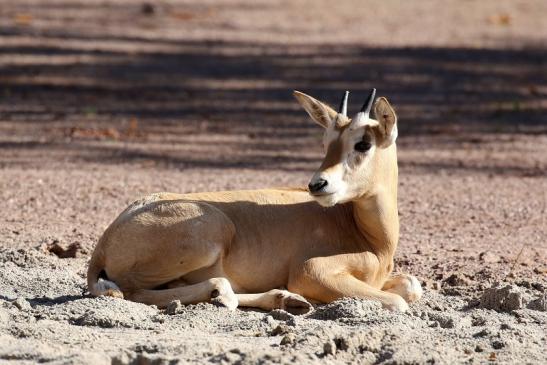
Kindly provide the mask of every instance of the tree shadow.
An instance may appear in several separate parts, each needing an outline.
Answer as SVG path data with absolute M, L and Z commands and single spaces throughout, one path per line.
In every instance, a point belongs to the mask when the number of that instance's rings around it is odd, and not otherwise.
M 201 167 L 220 168 L 244 167 L 253 169 L 276 168 L 311 168 L 319 159 L 319 131 L 291 97 L 291 90 L 299 89 L 333 105 L 337 103 L 343 90 L 351 90 L 350 110 L 357 110 L 371 87 L 375 87 L 395 105 L 400 116 L 400 139 L 429 135 L 432 144 L 439 135 L 465 139 L 478 134 L 546 134 L 547 49 L 536 45 L 523 50 L 419 47 L 409 48 L 378 48 L 359 45 L 319 45 L 210 41 L 183 41 L 79 32 L 73 29 L 45 30 L 39 36 L 50 41 L 46 45 L 9 43 L 0 47 L 3 54 L 29 57 L 27 62 L 0 64 L 4 106 L 0 108 L 0 126 L 14 131 L 24 140 L 0 142 L 0 151 L 12 151 L 0 160 L 3 165 L 19 163 L 21 159 L 9 159 L 15 154 L 23 155 L 30 149 L 40 148 L 46 153 L 66 149 L 70 160 L 103 163 L 115 163 L 154 159 L 159 164 L 187 168 Z M 122 132 L 131 118 L 138 120 L 139 131 L 148 138 L 133 145 L 116 139 L 92 141 L 66 134 L 70 128 L 114 128 Z M 0 34 L 7 38 L 33 34 L 24 28 L 4 27 Z M 222 153 L 203 153 L 208 145 L 213 151 L 219 140 L 223 145 Z M 158 148 L 162 141 L 172 145 L 170 149 Z M 35 143 L 38 138 L 49 143 Z

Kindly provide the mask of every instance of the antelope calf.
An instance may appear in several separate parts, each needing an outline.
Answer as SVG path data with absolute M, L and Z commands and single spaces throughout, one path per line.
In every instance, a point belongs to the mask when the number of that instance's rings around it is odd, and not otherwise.
M 324 160 L 306 189 L 285 188 L 184 194 L 156 193 L 134 202 L 108 227 L 96 246 L 88 270 L 88 287 L 92 295 L 111 295 L 164 308 L 174 299 L 186 304 L 208 301 L 233 309 L 241 305 L 269 310 L 279 308 L 295 313 L 304 313 L 312 309 L 310 301 L 327 303 L 343 297 L 365 298 L 380 301 L 384 307 L 392 310 L 405 311 L 409 303 L 420 298 L 422 290 L 416 278 L 407 274 L 392 275 L 393 258 L 398 242 L 399 229 L 397 203 L 397 186 L 398 174 L 396 150 L 397 116 L 385 97 L 375 101 L 375 88 L 361 110 L 351 120 L 347 115 L 347 91 L 338 111 L 303 93 L 295 91 L 294 96 L 315 122 L 324 128 Z M 375 119 L 368 118 L 373 106 Z

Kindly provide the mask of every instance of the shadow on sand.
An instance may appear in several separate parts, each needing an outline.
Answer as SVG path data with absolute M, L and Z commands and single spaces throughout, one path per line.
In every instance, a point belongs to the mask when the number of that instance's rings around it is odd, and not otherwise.
M 6 108 L 0 108 L 0 124 L 17 122 L 26 131 L 35 133 L 33 141 L 7 141 L 0 143 L 0 150 L 42 149 L 59 153 L 66 150 L 72 159 L 101 163 L 115 163 L 144 160 L 182 168 L 270 168 L 297 169 L 317 163 L 318 130 L 293 100 L 290 90 L 299 89 L 333 105 L 337 103 L 343 90 L 351 90 L 350 110 L 357 110 L 371 87 L 375 87 L 397 107 L 401 140 L 415 136 L 450 135 L 455 141 L 465 141 L 478 134 L 547 134 L 545 94 L 547 87 L 547 50 L 538 47 L 520 50 L 449 48 L 379 48 L 325 45 L 317 46 L 213 41 L 201 42 L 83 34 L 70 30 L 41 32 L 41 38 L 56 40 L 44 45 L 0 45 L 2 54 L 24 55 L 33 61 L 0 66 Z M 136 147 L 128 143 L 95 143 L 75 138 L 62 138 L 70 128 L 125 128 L 130 118 L 138 119 L 140 131 L 150 137 L 144 146 Z M 0 34 L 7 38 L 25 35 L 26 29 L 3 27 Z M 155 137 L 160 145 L 184 146 L 182 151 L 172 148 L 145 148 Z M 213 148 L 220 143 L 225 150 L 219 154 L 203 154 L 203 145 Z M 43 143 L 35 141 L 40 133 L 54 135 Z M 25 162 L 6 157 L 1 160 L 4 165 Z

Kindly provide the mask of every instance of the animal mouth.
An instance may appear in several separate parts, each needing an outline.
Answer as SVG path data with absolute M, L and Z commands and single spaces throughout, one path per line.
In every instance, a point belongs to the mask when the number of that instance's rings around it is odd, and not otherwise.
M 324 207 L 330 207 L 336 205 L 338 201 L 338 199 L 336 199 L 336 193 L 328 193 L 324 192 L 324 193 L 311 194 L 314 200 L 319 204 Z
M 315 197 L 323 197 L 335 194 L 331 192 L 309 192 L 310 194 L 311 195 Z

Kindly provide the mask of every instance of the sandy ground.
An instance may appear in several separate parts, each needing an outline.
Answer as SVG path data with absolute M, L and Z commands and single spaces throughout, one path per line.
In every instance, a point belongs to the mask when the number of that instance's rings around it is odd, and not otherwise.
M 414 2 L 304 1 L 158 1 L 151 7 L 132 1 L 5 1 L 0 1 L 0 251 L 0 362 L 36 363 L 163 364 L 200 362 L 233 363 L 532 363 L 547 363 L 545 292 L 547 285 L 546 171 L 547 167 L 547 3 L 543 1 L 418 1 Z M 306 184 L 321 158 L 320 132 L 291 98 L 291 90 L 299 89 L 335 105 L 344 89 L 352 90 L 351 107 L 355 111 L 371 86 L 390 99 L 400 115 L 399 140 L 401 236 L 395 269 L 418 276 L 426 289 L 424 298 L 405 314 L 388 313 L 372 302 L 348 299 L 322 306 L 306 316 L 293 316 L 281 311 L 238 310 L 234 313 L 206 304 L 163 310 L 125 301 L 86 296 L 84 283 L 87 259 L 103 230 L 128 203 L 147 193 L 159 191 L 187 192 Z

